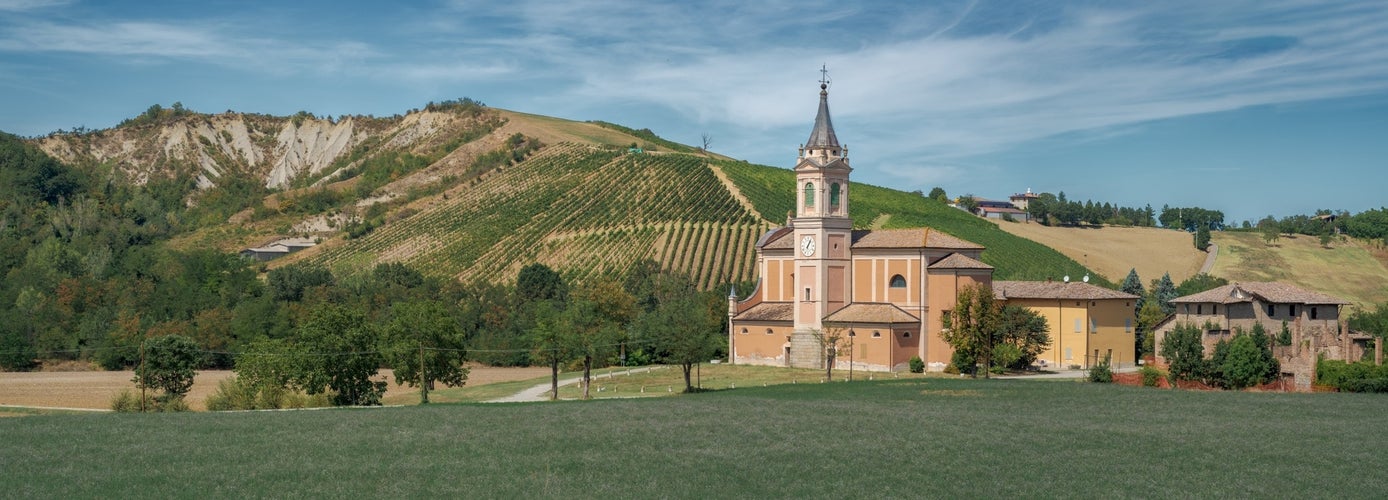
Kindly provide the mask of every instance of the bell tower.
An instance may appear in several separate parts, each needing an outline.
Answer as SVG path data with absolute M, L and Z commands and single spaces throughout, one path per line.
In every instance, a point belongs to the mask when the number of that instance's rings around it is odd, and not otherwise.
M 849 216 L 849 175 L 851 171 L 846 147 L 840 145 L 832 124 L 827 100 L 829 83 L 827 69 L 822 68 L 818 112 L 808 141 L 798 149 L 796 167 L 796 214 L 789 222 L 794 230 L 796 263 L 795 267 L 794 328 L 791 343 L 793 366 L 822 367 L 823 355 L 814 334 L 823 329 L 822 318 L 850 303 L 851 261 L 852 220 Z

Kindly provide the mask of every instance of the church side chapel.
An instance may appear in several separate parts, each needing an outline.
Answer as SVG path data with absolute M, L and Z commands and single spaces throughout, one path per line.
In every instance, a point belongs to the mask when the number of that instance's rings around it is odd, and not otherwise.
M 912 357 L 920 356 L 929 371 L 942 371 L 949 364 L 953 351 L 941 338 L 942 316 L 952 309 L 960 289 L 975 284 L 994 286 L 993 267 L 981 261 L 982 246 L 927 228 L 880 230 L 854 230 L 850 210 L 850 165 L 847 148 L 840 144 L 830 117 L 827 80 L 821 80 L 818 110 L 809 139 L 798 151 L 796 163 L 796 210 L 785 227 L 771 229 L 756 242 L 758 286 L 745 301 L 729 297 L 729 350 L 731 363 L 822 369 L 828 357 L 822 339 L 828 331 L 837 330 L 844 340 L 835 358 L 835 368 L 880 371 L 905 370 Z M 1056 347 L 1057 325 L 1051 324 L 1052 346 L 1039 359 L 1054 365 L 1091 365 L 1095 354 L 1115 351 L 1131 365 L 1134 346 L 1132 296 L 1083 283 L 1037 282 L 1025 287 L 1033 294 L 1059 301 L 1082 300 L 1065 320 L 1079 318 L 1087 328 L 1062 350 Z

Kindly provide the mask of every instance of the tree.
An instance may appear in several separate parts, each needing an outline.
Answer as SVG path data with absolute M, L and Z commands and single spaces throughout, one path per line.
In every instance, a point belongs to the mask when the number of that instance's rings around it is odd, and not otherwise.
M 1184 281 L 1176 287 L 1175 292 L 1176 296 L 1185 296 L 1194 294 L 1220 287 L 1229 284 L 1228 280 L 1210 275 L 1205 273 L 1197 273 Z
M 306 289 L 313 287 L 330 285 L 334 283 L 334 277 L 326 267 L 310 264 L 295 264 L 270 271 L 267 278 L 270 289 L 275 300 L 296 302 L 301 300 Z
M 517 276 L 517 294 L 522 302 L 531 302 L 544 300 L 559 302 L 563 302 L 567 299 L 568 287 L 561 275 L 551 268 L 543 264 L 536 263 L 523 267 Z
M 457 318 L 444 303 L 435 300 L 396 303 L 391 309 L 391 318 L 384 331 L 386 361 L 393 370 L 396 383 L 420 387 L 421 403 L 428 403 L 428 392 L 432 390 L 436 381 L 451 387 L 462 386 L 466 381 L 469 370 L 464 364 L 466 360 L 466 334 Z
M 196 368 L 201 360 L 201 353 L 196 342 L 186 337 L 178 335 L 170 335 L 155 338 L 145 342 L 144 349 L 143 362 L 137 367 L 133 381 L 142 389 L 153 389 L 162 392 L 155 399 L 163 406 L 183 398 L 191 388 L 196 374 Z
M 590 399 L 591 371 L 595 361 L 605 359 L 614 351 L 613 346 L 620 338 L 621 331 L 619 321 L 605 314 L 598 303 L 587 298 L 575 298 L 560 315 L 559 327 L 566 330 L 561 333 L 562 341 L 567 344 L 566 352 L 580 360 L 583 366 L 582 385 L 582 399 Z
M 1015 350 L 1015 359 L 1009 360 L 998 359 L 998 366 L 1005 366 L 1013 368 L 1023 368 L 1032 364 L 1036 359 L 1051 343 L 1048 325 L 1045 318 L 1031 309 L 1016 305 L 1009 304 L 1002 306 L 1000 312 L 1001 326 L 998 341 L 994 348 L 993 357 L 998 357 L 1000 347 L 1008 347 Z
M 1137 295 L 1138 299 L 1134 305 L 1134 313 L 1140 312 L 1146 301 L 1146 292 L 1136 271 L 1135 268 L 1131 268 L 1129 273 L 1125 278 L 1121 286 L 1121 292 Z
M 969 285 L 959 291 L 954 309 L 944 316 L 944 329 L 941 334 L 942 339 L 952 346 L 956 353 L 961 355 L 960 359 L 975 359 L 983 362 L 985 369 L 984 378 L 988 378 L 987 368 L 991 361 L 991 352 L 999 331 L 1001 322 L 1001 308 L 990 287 L 983 285 Z M 956 365 L 963 372 L 967 367 Z
M 822 351 L 825 357 L 826 381 L 832 381 L 832 372 L 836 363 L 838 352 L 843 348 L 842 344 L 847 340 L 846 335 L 847 329 L 840 325 L 835 325 L 825 324 L 823 329 L 812 330 L 811 334 L 820 345 Z
M 711 144 L 712 140 L 712 135 L 706 132 L 701 134 L 701 141 L 702 145 L 699 151 L 707 153 Z
M 1137 353 L 1139 357 L 1148 354 L 1154 354 L 1156 350 L 1154 343 L 1154 329 L 1156 325 L 1166 318 L 1168 314 L 1163 311 L 1156 301 L 1149 300 L 1145 302 L 1142 308 L 1137 315 L 1137 336 L 1136 341 L 1138 345 Z
M 568 307 L 573 310 L 578 305 L 577 316 L 570 318 L 575 327 L 573 348 L 581 357 L 584 365 L 583 388 L 583 398 L 588 400 L 591 380 L 591 369 L 595 361 L 605 362 L 613 350 L 613 345 L 617 343 L 619 356 L 625 361 L 626 327 L 637 314 L 636 300 L 623 287 L 614 281 L 605 280 L 590 284 L 577 290 L 574 295 L 577 300 Z
M 677 299 L 659 304 L 654 311 L 644 314 L 636 320 L 635 328 L 656 344 L 657 352 L 662 352 L 665 362 L 681 366 L 686 385 L 685 392 L 695 391 L 690 375 L 694 364 L 708 360 L 716 350 L 716 343 L 721 340 L 720 325 L 710 319 L 703 304 L 692 294 Z
M 1192 324 L 1177 324 L 1164 338 L 1160 347 L 1162 356 L 1169 362 L 1168 374 L 1171 379 L 1172 387 L 1176 387 L 1175 382 L 1181 380 L 1193 380 L 1199 378 L 1203 373 L 1205 367 L 1204 352 L 1200 328 Z
M 1207 251 L 1210 244 L 1211 236 L 1209 226 L 1201 225 L 1194 234 L 1194 245 L 1198 250 Z
M 1170 302 L 1179 296 L 1175 286 L 1170 277 L 1169 273 L 1165 273 L 1160 280 L 1154 280 L 1152 287 L 1152 297 L 1160 307 L 1163 313 L 1168 315 L 1174 313 L 1176 307 Z
M 973 214 L 978 214 L 979 206 L 977 199 L 973 194 L 967 194 L 966 195 L 959 197 L 957 201 L 957 206 Z
M 530 314 L 534 319 L 534 324 L 526 333 L 530 343 L 532 352 L 532 360 L 549 365 L 551 369 L 551 385 L 550 400 L 556 400 L 558 392 L 558 380 L 559 364 L 569 358 L 567 337 L 568 325 L 564 324 L 565 319 L 552 301 L 540 301 L 523 306 L 529 309 Z
M 378 405 L 387 385 L 385 381 L 371 380 L 385 360 L 378 349 L 380 335 L 375 325 L 369 322 L 363 312 L 333 304 L 323 304 L 310 311 L 308 318 L 297 328 L 297 339 L 305 348 L 299 360 L 300 369 L 297 384 L 310 394 L 317 394 L 329 391 L 335 392 L 331 399 L 335 405 Z
M 947 202 L 948 200 L 947 194 L 943 188 L 938 186 L 931 189 L 927 197 L 943 202 Z

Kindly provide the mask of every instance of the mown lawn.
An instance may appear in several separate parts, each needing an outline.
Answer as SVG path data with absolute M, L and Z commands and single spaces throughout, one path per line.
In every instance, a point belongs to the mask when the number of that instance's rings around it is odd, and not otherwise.
M 8 497 L 222 497 L 289 496 L 678 497 L 1114 497 L 1380 497 L 1388 488 L 1388 434 L 1382 430 L 1388 398 L 1373 395 L 1192 392 L 1035 380 L 980 381 L 930 378 L 743 388 L 664 398 L 549 403 L 435 405 L 399 408 L 278 412 L 127 415 L 63 415 L 0 419 L 0 495 Z

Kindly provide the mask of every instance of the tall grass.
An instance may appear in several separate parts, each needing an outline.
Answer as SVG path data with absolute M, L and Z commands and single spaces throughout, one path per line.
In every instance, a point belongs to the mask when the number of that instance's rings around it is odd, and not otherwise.
M 904 497 L 1131 496 L 1154 497 L 1376 497 L 1388 490 L 1388 477 L 1377 473 L 1388 466 L 1388 434 L 1377 431 L 1388 400 L 1378 395 L 1193 392 L 1065 382 L 914 379 L 744 388 L 664 398 L 500 405 L 435 405 L 399 408 L 237 413 L 45 416 L 0 419 L 1 492 L 14 497 L 314 496 L 661 497 Z

